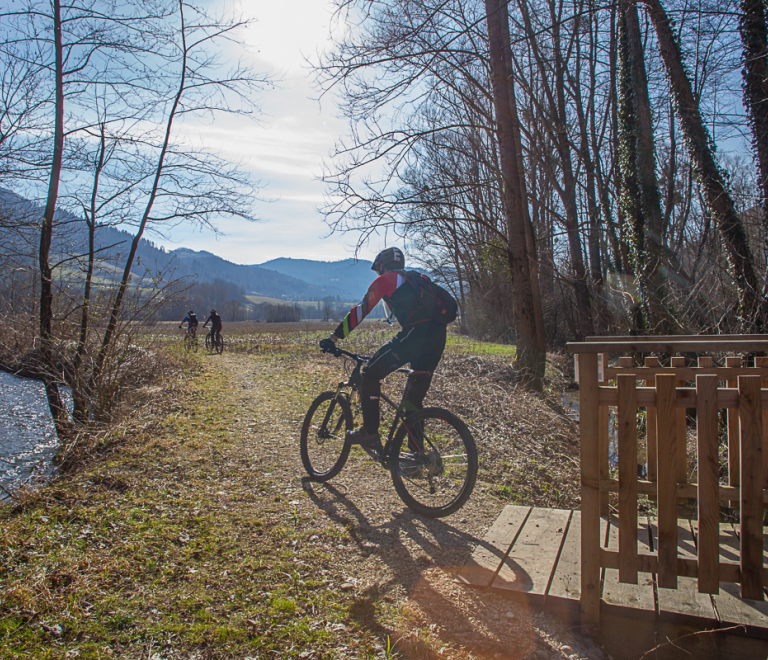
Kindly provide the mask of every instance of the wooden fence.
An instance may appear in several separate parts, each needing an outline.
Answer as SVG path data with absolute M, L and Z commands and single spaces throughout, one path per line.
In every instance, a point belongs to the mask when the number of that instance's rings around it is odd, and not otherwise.
M 600 581 L 602 568 L 618 569 L 620 582 L 637 584 L 639 572 L 654 573 L 659 587 L 677 588 L 679 575 L 698 579 L 698 592 L 718 594 L 720 581 L 740 583 L 742 598 L 763 600 L 768 577 L 763 558 L 763 510 L 768 494 L 768 357 L 743 358 L 750 354 L 768 354 L 768 335 L 703 337 L 599 337 L 566 346 L 569 351 L 577 355 L 580 391 L 581 481 L 581 607 L 583 623 L 597 625 L 600 619 Z M 638 551 L 638 498 L 641 494 L 656 502 L 658 539 L 653 551 Z M 722 560 L 720 532 L 721 501 L 739 509 L 737 562 Z M 698 536 L 694 553 L 678 553 L 678 503 L 696 501 Z M 609 550 L 600 545 L 601 514 L 607 513 L 609 493 L 618 493 L 619 550 Z M 688 411 L 695 411 L 695 459 L 689 460 L 687 448 Z M 617 447 L 609 447 L 609 407 L 616 407 Z M 618 366 L 602 367 L 602 380 L 598 381 L 598 354 L 607 366 L 609 356 L 619 354 Z M 639 417 L 645 412 L 645 433 L 638 437 Z

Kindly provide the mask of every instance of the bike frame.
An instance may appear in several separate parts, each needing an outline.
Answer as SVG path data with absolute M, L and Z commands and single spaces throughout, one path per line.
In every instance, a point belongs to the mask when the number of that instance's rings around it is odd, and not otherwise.
M 413 442 L 423 456 L 424 450 L 420 443 L 416 440 L 405 422 L 403 411 L 404 394 L 399 406 L 383 392 L 379 395 L 395 412 L 395 416 L 390 426 L 386 441 L 381 456 L 376 451 L 372 457 L 383 466 L 388 468 L 391 455 L 391 450 L 395 435 L 401 421 Z M 338 384 L 334 399 L 343 393 L 345 388 L 349 387 L 352 392 L 346 396 L 351 404 L 351 397 L 357 390 L 360 397 L 359 389 L 361 385 L 361 367 L 371 358 L 359 355 L 337 348 L 336 355 L 343 355 L 355 360 L 356 364 L 347 380 Z M 328 423 L 331 412 L 330 406 L 323 422 L 324 428 Z M 395 370 L 399 373 L 411 374 L 411 370 L 402 368 Z

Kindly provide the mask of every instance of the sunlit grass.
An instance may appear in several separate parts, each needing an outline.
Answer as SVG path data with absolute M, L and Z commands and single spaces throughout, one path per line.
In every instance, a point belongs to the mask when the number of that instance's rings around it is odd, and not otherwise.
M 460 335 L 449 333 L 447 343 L 447 350 L 458 352 L 463 352 L 477 355 L 506 356 L 513 360 L 516 353 L 516 345 L 502 344 L 476 340 Z

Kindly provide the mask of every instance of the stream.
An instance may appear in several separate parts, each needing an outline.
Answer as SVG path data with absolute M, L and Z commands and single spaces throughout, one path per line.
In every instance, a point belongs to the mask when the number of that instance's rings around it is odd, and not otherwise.
M 50 476 L 54 469 L 52 461 L 59 444 L 45 394 L 44 386 L 41 381 L 17 377 L 0 371 L 0 487 L 0 500 L 9 497 L 3 489 L 12 490 L 25 482 Z M 68 390 L 63 389 L 62 394 L 67 406 L 71 411 L 72 403 Z

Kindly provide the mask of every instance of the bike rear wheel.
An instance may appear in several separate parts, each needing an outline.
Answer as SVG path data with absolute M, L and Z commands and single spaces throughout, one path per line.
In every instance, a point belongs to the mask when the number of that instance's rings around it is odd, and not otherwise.
M 219 334 L 216 339 L 215 342 L 215 349 L 218 354 L 220 354 L 223 352 L 224 344 L 223 336 Z
M 302 428 L 300 442 L 300 451 L 303 464 L 308 474 L 316 481 L 324 482 L 336 476 L 344 466 L 348 458 L 351 446 L 346 437 L 347 431 L 352 429 L 353 420 L 350 405 L 346 398 L 330 390 L 319 395 L 312 403 L 305 417 Z
M 394 438 L 390 462 L 390 470 L 396 492 L 405 504 L 418 514 L 432 518 L 439 518 L 452 514 L 462 507 L 472 493 L 478 473 L 478 457 L 476 445 L 470 431 L 464 422 L 451 412 L 438 408 L 426 408 L 410 415 L 400 426 Z

